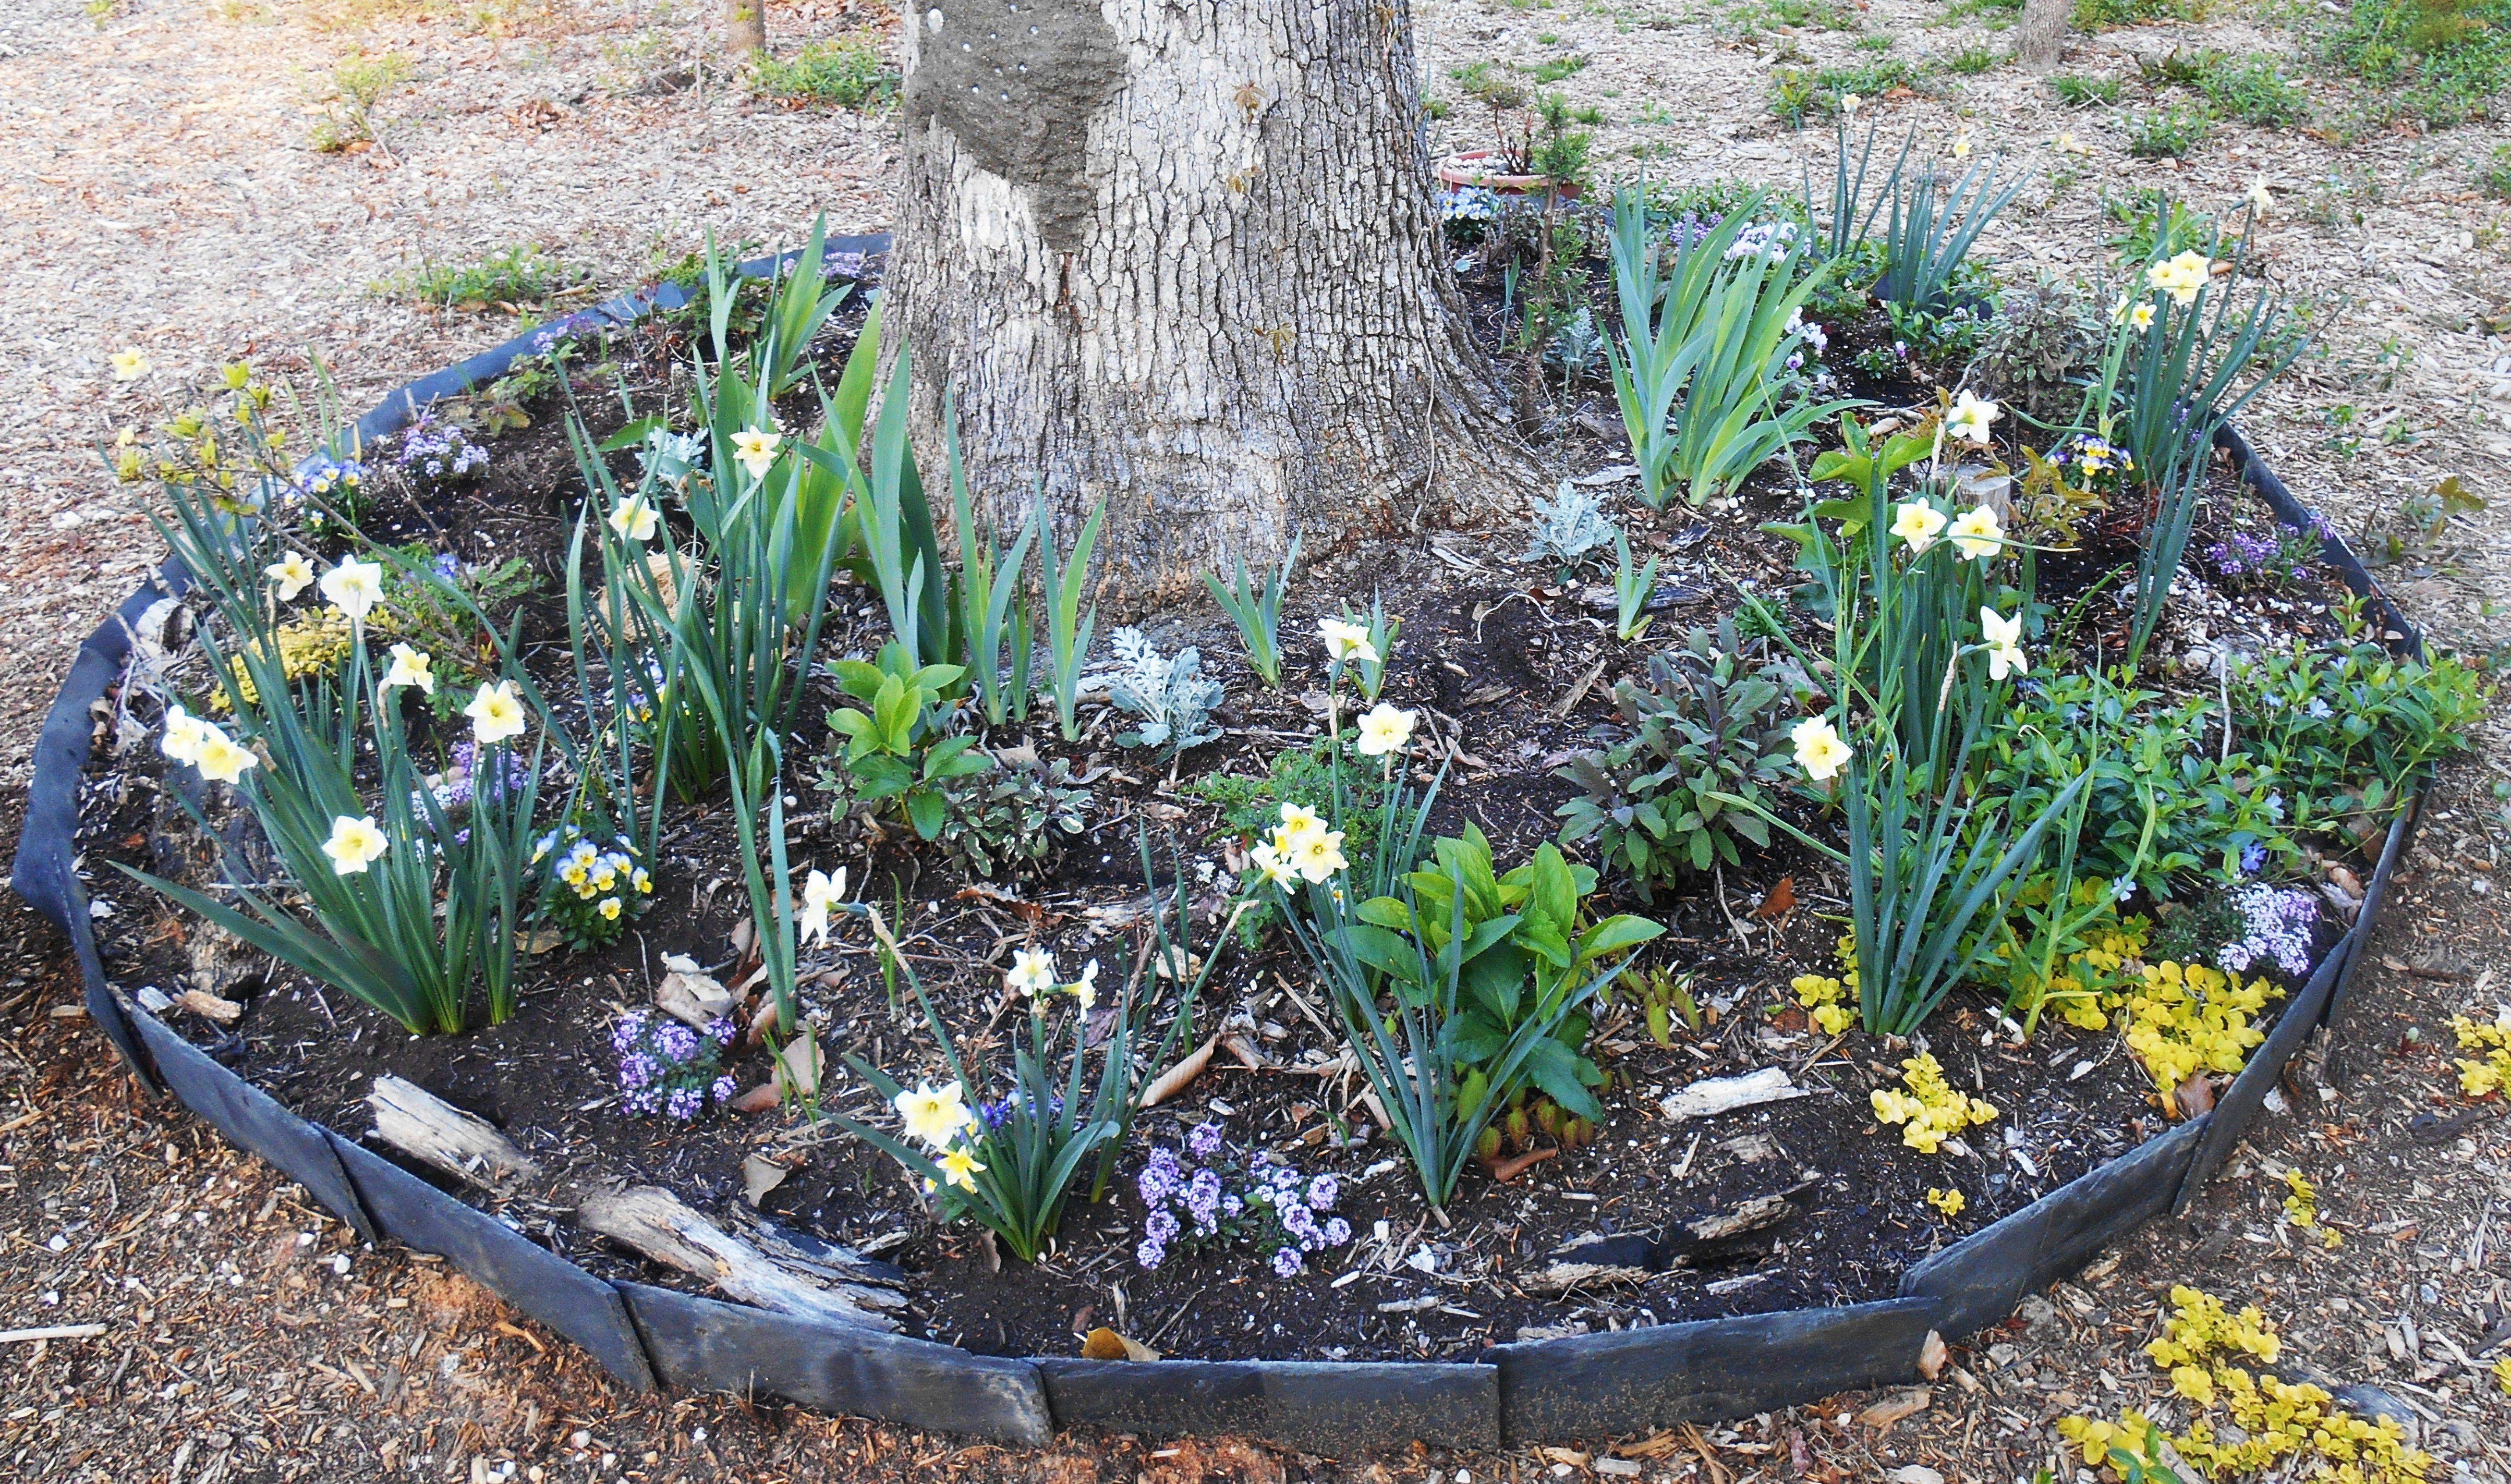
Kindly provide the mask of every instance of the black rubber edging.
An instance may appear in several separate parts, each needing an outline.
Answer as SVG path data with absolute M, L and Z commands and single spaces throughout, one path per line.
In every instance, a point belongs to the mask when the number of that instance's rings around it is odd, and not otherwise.
M 1041 1444 L 1062 1427 L 1092 1426 L 1154 1438 L 1230 1432 L 1331 1455 L 1413 1441 L 1459 1448 L 1632 1435 L 1673 1423 L 1716 1421 L 1808 1402 L 1839 1390 L 1913 1381 L 1928 1335 L 1961 1338 L 2004 1319 L 2019 1302 L 2195 1191 L 2249 1129 L 2288 1059 L 2313 1030 L 2333 1023 L 2353 967 L 2376 926 L 2420 798 L 2411 795 L 2392 828 L 2360 912 L 2218 1104 L 1912 1267 L 1895 1299 L 1491 1347 L 1475 1362 L 1166 1361 L 1144 1364 L 980 1356 L 952 1346 L 833 1326 L 639 1283 L 601 1281 L 487 1213 L 338 1133 L 299 1118 L 116 993 L 102 970 L 76 854 L 79 781 L 96 729 L 91 709 L 109 690 L 148 609 L 182 592 L 187 575 L 173 561 L 84 642 L 44 723 L 12 887 L 72 938 L 90 1010 L 133 1070 L 299 1183 L 360 1233 L 444 1256 L 459 1271 L 584 1347 L 626 1386 L 772 1395 L 817 1409 L 1021 1444 Z M 432 400 L 489 381 L 537 345 L 547 326 L 395 392 L 355 425 L 362 443 L 387 437 Z M 2420 637 L 2334 533 L 2322 545 L 2348 586 L 2378 603 L 2392 648 L 2420 656 Z M 2228 426 L 2216 440 L 2285 524 L 2306 528 L 2311 517 Z M 564 322 L 589 329 L 687 301 L 668 285 L 660 294 L 618 298 Z

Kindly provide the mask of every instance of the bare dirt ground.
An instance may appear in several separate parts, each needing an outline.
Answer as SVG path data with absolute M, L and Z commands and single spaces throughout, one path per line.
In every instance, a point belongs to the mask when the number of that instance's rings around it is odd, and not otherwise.
M 369 290 L 400 269 L 533 241 L 619 287 L 701 237 L 790 239 L 816 210 L 846 231 L 886 219 L 886 120 L 758 106 L 722 78 L 674 75 L 708 44 L 700 7 L 344 0 L 137 0 L 95 25 L 78 0 L 17 0 L 0 12 L 0 234 L 13 325 L 0 371 L 0 831 L 13 841 L 28 743 L 74 644 L 158 555 L 158 543 L 94 448 L 235 357 L 296 372 L 320 356 L 347 406 L 512 333 L 507 317 L 427 311 Z M 1449 1459 L 1358 1439 L 1353 1459 L 1321 1460 L 1227 1441 L 1175 1447 L 1084 1436 L 1022 1453 L 723 1397 L 626 1397 L 572 1350 L 425 1258 L 357 1248 L 296 1193 L 175 1108 L 139 1099 L 84 1020 L 58 935 L 11 899 L 0 906 L 0 1328 L 101 1322 L 100 1339 L 0 1345 L 0 1477 L 35 1480 L 529 1479 L 1490 1479 L 1618 1474 L 1620 1461 L 1559 1453 Z M 2511 1480 L 2511 1403 L 2484 1369 L 2510 1333 L 2511 1120 L 2486 1120 L 2419 1144 L 2407 1121 L 2449 1101 L 2448 1015 L 2511 995 L 2511 932 L 2492 885 L 2499 839 L 2492 746 L 2449 774 L 2351 1013 L 2349 1080 L 2305 1073 L 2189 1220 L 2150 1228 L 2000 1332 L 1974 1338 L 1914 1414 L 1882 1422 L 1914 1398 L 1853 1397 L 1640 1448 L 1647 1479 L 2011 1480 L 2047 1466 L 2070 1477 L 2051 1422 L 2158 1394 L 2141 1347 L 2176 1280 L 2265 1308 L 2303 1361 L 2343 1381 L 2375 1381 L 2414 1411 L 2438 1479 Z M 2060 110 L 2040 83 L 2002 65 L 1876 105 L 1937 146 L 1966 131 L 2040 174 L 1987 247 L 2004 267 L 2092 268 L 2111 232 L 2101 197 L 2153 184 L 2224 211 L 2262 175 L 2275 202 L 2260 241 L 2269 280 L 2311 306 L 2323 347 L 2244 421 L 2295 490 L 2353 531 L 2451 475 L 2490 497 L 2511 480 L 2511 208 L 2483 196 L 2475 175 L 2500 126 L 2352 144 L 2225 125 L 2182 167 L 2128 159 L 2114 110 Z M 1419 10 L 1431 95 L 1454 98 L 1451 66 L 1587 54 L 1562 91 L 1605 112 L 1599 164 L 1684 182 L 1736 174 L 1782 186 L 1828 163 L 1829 131 L 1783 132 L 1763 106 L 1774 65 L 1849 61 L 1861 36 L 1891 36 L 1891 56 L 1940 57 L 2003 39 L 1921 0 L 1876 3 L 1852 29 L 1794 30 L 1680 4 L 1520 8 L 1493 0 L 1432 0 Z M 2508 509 L 2496 500 L 2393 576 L 2405 603 L 2443 638 L 2481 652 L 2504 640 Z M 341 158 L 306 148 L 328 77 L 342 57 L 390 50 L 409 56 L 415 78 L 379 103 L 381 148 Z M 2290 31 L 2230 16 L 2075 39 L 2067 69 L 2136 79 L 2134 58 L 2193 42 L 2304 57 Z M 2278 1221 L 2286 1166 L 2308 1173 L 2345 1245 L 2322 1250 Z M 871 21 L 826 1 L 768 11 L 780 46 Z M 157 371 L 118 386 L 105 356 L 141 347 Z M 1437 127 L 1458 148 L 1486 143 L 1472 108 Z M 2343 100 L 2342 80 L 2312 77 L 2324 107 Z

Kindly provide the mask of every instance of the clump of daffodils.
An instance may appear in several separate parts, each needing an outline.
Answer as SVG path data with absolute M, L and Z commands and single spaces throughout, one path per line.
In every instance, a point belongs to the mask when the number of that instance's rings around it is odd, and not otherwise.
M 1321 886 L 1348 867 L 1343 849 L 1345 832 L 1328 828 L 1323 818 L 1311 808 L 1287 802 L 1281 806 L 1279 824 L 1249 853 L 1267 884 L 1286 889 L 1295 880 Z
M 1872 1108 L 1881 1123 L 1902 1125 L 1904 1145 L 1931 1155 L 1948 1139 L 1958 1135 L 1966 1127 L 1990 1122 L 1998 1116 L 1998 1110 L 1984 1100 L 1969 1097 L 1951 1088 L 1934 1055 L 1924 1052 L 1903 1061 L 1902 1088 L 1875 1088 L 1871 1095 Z
M 2172 1449 L 2210 1478 L 2274 1475 L 2327 1479 L 2338 1484 L 2412 1484 L 2424 1478 L 2431 1459 L 2406 1444 L 2396 1422 L 2367 1421 L 2342 1411 L 2324 1389 L 2253 1372 L 2248 1361 L 2271 1366 L 2280 1351 L 2280 1338 L 2255 1306 L 2233 1314 L 2220 1299 L 2183 1285 L 2171 1294 L 2174 1310 L 2162 1336 L 2147 1346 L 2148 1356 L 2170 1375 L 2173 1389 L 2192 1410 L 2186 1430 L 2167 1437 Z M 2150 1466 L 2164 1435 L 2152 1420 L 2127 1409 L 2116 1423 L 2078 1417 L 2060 1420 L 2060 1433 L 2082 1449 L 2087 1464 L 2109 1464 L 2114 1448 Z
M 2454 1016 L 2452 1023 L 2459 1049 L 2477 1053 L 2476 1057 L 2456 1059 L 2462 1090 L 2472 1098 L 2498 1092 L 2511 1085 L 2511 1006 L 2497 1008 L 2496 1017 L 2491 1022 L 2479 1022 L 2463 1014 Z
M 2284 990 L 2262 975 L 2250 979 L 2204 965 L 2183 965 L 2167 961 L 2142 968 L 2142 984 L 2127 995 L 2128 1025 L 2123 1039 L 2154 1081 L 2167 1112 L 2178 1114 L 2176 1091 L 2197 1072 L 2237 1073 L 2265 1034 L 2253 1023 L 2258 1012 Z
M 654 888 L 652 878 L 624 841 L 599 845 L 571 823 L 544 834 L 535 845 L 533 861 L 549 863 L 540 902 L 540 917 L 572 948 L 592 951 L 615 942 L 650 904 Z
M 1838 1036 L 1856 1022 L 1859 1013 L 1853 1004 L 1851 988 L 1838 978 L 1815 974 L 1797 975 L 1791 984 L 1800 1006 L 1807 1010 L 1810 1018 L 1826 1035 Z
M 1044 949 L 1016 949 L 1013 968 L 1005 972 L 1006 988 L 1013 997 L 1030 999 L 1032 1010 L 1042 1012 L 1047 998 L 1060 993 L 1071 996 L 1080 1009 L 1086 1012 L 1096 1006 L 1098 995 L 1096 983 L 1101 969 L 1096 959 L 1086 963 L 1077 980 L 1061 982 L 1050 953 Z
M 974 1176 L 988 1167 L 975 1159 L 975 1140 L 982 1135 L 983 1124 L 965 1104 L 961 1082 L 953 1081 L 937 1089 L 926 1082 L 911 1089 L 902 1089 L 891 1101 L 908 1136 L 930 1150 L 946 1185 L 969 1191 L 976 1190 Z M 929 1179 L 925 1183 L 928 1195 L 940 1187 Z
M 2171 258 L 2151 264 L 2145 272 L 2146 286 L 2151 291 L 2168 294 L 2177 305 L 2188 307 L 2211 280 L 2214 265 L 2207 254 L 2192 249 L 2183 251 Z

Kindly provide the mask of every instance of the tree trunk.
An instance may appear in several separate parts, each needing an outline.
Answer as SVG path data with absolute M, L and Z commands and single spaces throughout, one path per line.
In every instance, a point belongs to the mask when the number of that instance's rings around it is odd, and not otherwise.
M 2046 72 L 2057 65 L 2073 0 L 2024 0 L 2023 11 L 2016 30 L 2019 59 L 2028 69 L 2035 72 Z
M 921 0 L 909 14 L 902 187 L 884 316 L 886 361 L 911 350 L 918 450 L 938 455 L 946 394 L 982 518 L 1003 532 L 1025 520 L 1041 479 L 1059 540 L 1067 544 L 1090 508 L 1107 502 L 1101 595 L 1124 608 L 1174 598 L 1227 556 L 1271 563 L 1300 532 L 1311 549 L 1449 513 L 1480 470 L 1506 463 L 1489 365 L 1470 339 L 1446 256 L 1424 156 L 1408 0 Z
M 753 57 L 764 52 L 766 45 L 763 12 L 765 0 L 722 0 L 727 53 L 737 60 Z

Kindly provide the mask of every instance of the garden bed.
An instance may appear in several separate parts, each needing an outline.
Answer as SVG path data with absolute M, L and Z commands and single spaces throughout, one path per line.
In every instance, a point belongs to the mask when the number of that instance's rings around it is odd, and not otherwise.
M 1265 690 L 1236 662 L 1227 627 L 1159 629 L 1162 650 L 1196 643 L 1226 689 L 1225 737 L 1168 769 L 1114 742 L 1122 718 L 1088 704 L 1076 743 L 1037 724 L 1024 741 L 1093 786 L 1087 821 L 1041 879 L 990 881 L 789 785 L 793 865 L 847 860 L 965 1050 L 1022 1015 L 1002 990 L 1014 947 L 1046 949 L 1067 970 L 1096 957 L 1108 984 L 1155 981 L 1138 843 L 1147 838 L 1161 894 L 1185 879 L 1197 952 L 1217 959 L 1196 1034 L 1232 1033 L 1237 1047 L 1135 1125 L 1108 1203 L 1072 1203 L 1045 1259 L 1022 1265 L 969 1226 L 934 1227 L 896 1161 L 829 1127 L 715 1110 L 689 1123 L 625 1115 L 612 1034 L 622 1012 L 646 1008 L 673 953 L 735 984 L 748 969 L 742 842 L 719 800 L 691 806 L 670 831 L 651 910 L 609 948 L 527 959 L 519 1011 L 502 1025 L 454 1037 L 410 1037 L 378 1011 L 297 976 L 193 955 L 197 935 L 132 889 L 99 891 L 93 920 L 64 862 L 19 857 L 19 888 L 59 870 L 56 905 L 98 955 L 92 1001 L 207 987 L 242 1016 L 138 1015 L 160 1072 L 191 1102 L 227 1068 L 294 1115 L 354 1135 L 375 1079 L 389 1073 L 485 1119 L 541 1164 L 545 1185 L 493 1202 L 505 1228 L 620 1293 L 635 1322 L 608 1320 L 613 1367 L 717 1386 L 745 1370 L 802 1399 L 954 1425 L 910 1374 L 997 1388 L 963 1426 L 1023 1435 L 1044 1419 L 1136 1426 L 1142 1406 L 1183 1407 L 1166 1425 L 1331 1434 L 1352 1400 L 1185 1360 L 1497 1360 L 1496 1368 L 1429 1369 L 1386 1433 L 1564 1435 L 1735 1410 L 1912 1372 L 1923 1335 L 1992 1319 L 1978 1294 L 2011 1297 L 2170 1198 L 2181 1172 L 2236 1132 L 2265 1086 L 2250 1074 L 2197 1090 L 2224 1111 L 2170 1108 L 2118 1036 L 2046 1021 L 2028 1043 L 2001 1033 L 1998 1002 L 1958 990 L 1913 1039 L 1824 1032 L 1790 978 L 1835 974 L 1842 875 L 1813 852 L 1782 842 L 1644 901 L 1608 875 L 1597 909 L 1649 914 L 1666 928 L 1643 962 L 1680 966 L 1697 1027 L 1626 991 L 1597 1014 L 1588 1051 L 1608 1077 L 1608 1119 L 1589 1141 L 1531 1130 L 1509 1149 L 1543 1156 L 1504 1183 L 1474 1172 L 1434 1224 L 1396 1144 L 1372 1127 L 1357 1078 L 1332 1068 L 1339 1037 L 1301 959 L 1278 938 L 1214 946 L 1246 848 L 1203 779 L 1258 777 L 1286 743 L 1315 737 L 1336 678 L 1293 641 L 1283 689 Z M 1613 714 L 1611 690 L 1656 644 L 1618 641 L 1609 586 L 1508 561 L 1516 530 L 1299 573 L 1283 633 L 1373 592 L 1403 627 L 1383 697 L 1423 716 L 1446 775 L 1431 832 L 1483 831 L 1503 867 L 1533 853 L 1578 789 L 1556 773 Z M 656 1270 L 571 1224 L 550 1189 L 615 1180 L 662 1186 L 729 1224 L 749 1205 L 787 1236 L 832 1243 L 896 1270 L 900 1328 L 957 1350 L 863 1337 L 861 1374 L 777 1377 L 781 1320 L 662 1292 Z M 1175 1249 L 1146 1269 L 1140 1176 L 1150 1148 L 1184 1148 L 1210 1123 L 1242 1161 L 1258 1154 L 1339 1181 L 1327 1210 L 1353 1233 L 1283 1274 L 1244 1243 Z M 453 506 L 383 507 L 382 532 L 432 540 L 476 568 L 515 555 L 559 579 L 574 467 L 547 394 Z M 1642 550 L 1664 560 L 1652 642 L 1736 617 L 1738 593 L 1785 591 L 1796 548 L 1758 527 L 1800 514 L 1795 481 L 1763 473 L 1707 512 L 1633 520 Z M 101 746 L 88 761 L 79 836 L 88 857 L 170 870 L 199 853 L 153 748 Z M 860 932 L 803 963 L 803 1008 L 825 1042 L 899 1068 L 922 1031 Z M 2302 585 L 2196 587 L 2165 619 L 2179 647 L 2339 635 L 2349 578 L 2342 561 Z M 2278 1007 L 2260 1017 L 2266 1079 L 2321 1017 L 2377 906 L 2376 851 L 2333 850 L 2326 863 L 2353 873 L 2360 915 L 2316 930 L 2308 971 L 2278 973 Z M 1945 1153 L 1918 1154 L 1874 1123 L 1873 1098 L 1920 1051 L 1999 1114 Z M 450 1221 L 419 1182 L 324 1137 L 294 1134 L 298 1175 L 391 1232 L 385 1196 Z M 947 1355 L 1057 1355 L 1101 1325 L 1163 1353 L 1167 1383 L 1087 1363 L 987 1369 Z M 1777 1070 L 1798 1096 L 1704 1118 L 1673 1119 L 1657 1104 L 1694 1083 Z M 843 587 L 823 652 L 869 654 L 888 629 L 877 592 Z M 1717 1377 L 1727 1351 L 1790 1340 L 1810 1347 L 1801 1376 Z M 522 610 L 560 689 L 565 619 L 545 586 Z M 2053 560 L 2041 583 L 2053 604 L 2084 595 L 2100 574 Z M 817 754 L 838 689 L 823 680 L 793 741 Z M 2226 495 L 2260 477 L 2234 438 L 2212 481 Z M 851 1079 L 831 1081 L 827 1111 L 886 1117 Z M 670 335 L 622 362 L 656 387 L 669 375 Z M 742 1194 L 745 1156 L 792 1166 L 753 1202 Z M 302 1130 L 276 1106 L 227 1099 L 239 1122 Z M 766 1050 L 745 1046 L 725 1068 L 744 1086 L 767 1077 Z M 852 342 L 843 322 L 813 352 L 833 379 Z M 166 1024 L 208 1055 L 183 1056 Z

